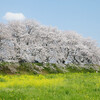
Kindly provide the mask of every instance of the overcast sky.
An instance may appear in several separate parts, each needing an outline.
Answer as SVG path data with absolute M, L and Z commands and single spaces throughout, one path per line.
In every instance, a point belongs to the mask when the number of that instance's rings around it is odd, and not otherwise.
M 98 42 L 100 47 L 100 0 L 0 0 L 0 22 L 5 22 L 11 20 L 24 20 L 28 18 L 29 19 L 34 19 L 38 21 L 42 24 L 48 25 L 55 26 L 62 30 L 72 30 L 77 32 L 85 37 L 90 37 Z

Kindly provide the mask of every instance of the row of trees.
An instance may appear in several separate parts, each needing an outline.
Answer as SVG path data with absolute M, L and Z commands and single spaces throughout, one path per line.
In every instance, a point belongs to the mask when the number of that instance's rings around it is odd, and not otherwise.
M 30 62 L 34 62 L 36 61 L 41 62 L 60 63 L 67 63 L 86 64 L 99 64 L 100 66 L 100 48 L 98 47 L 97 46 L 96 42 L 88 38 L 85 38 L 75 32 L 71 31 L 62 31 L 57 29 L 50 26 L 45 26 L 35 21 L 31 20 L 26 20 L 24 21 L 13 21 L 6 24 L 1 23 L 0 26 L 0 60 L 2 61 L 17 62 L 21 60 L 27 61 Z

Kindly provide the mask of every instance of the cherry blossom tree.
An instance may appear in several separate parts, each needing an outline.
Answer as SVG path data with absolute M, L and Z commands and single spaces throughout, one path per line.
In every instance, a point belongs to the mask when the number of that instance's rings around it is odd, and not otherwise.
M 30 20 L 26 20 L 24 21 L 15 21 L 9 22 L 6 24 L 1 23 L 0 26 L 0 60 L 4 61 L 13 62 L 11 61 L 17 62 L 21 60 L 23 60 L 29 62 L 33 62 L 37 61 L 39 62 L 58 63 L 66 63 L 85 64 L 96 64 L 100 65 L 100 48 L 98 47 L 97 46 L 96 42 L 91 39 L 82 37 L 82 36 L 77 33 L 73 31 L 62 31 L 50 26 L 46 26 L 42 25 L 36 21 Z

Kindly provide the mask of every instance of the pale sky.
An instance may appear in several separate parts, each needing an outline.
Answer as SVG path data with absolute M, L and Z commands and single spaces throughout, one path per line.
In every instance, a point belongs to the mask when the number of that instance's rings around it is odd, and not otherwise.
M 77 32 L 85 37 L 90 37 L 98 42 L 98 43 L 100 47 L 100 0 L 0 0 L 0 22 L 6 22 L 6 20 L 19 20 L 30 19 L 34 19 L 38 21 L 42 24 L 50 26 L 55 26 L 59 28 L 61 30 L 72 30 Z

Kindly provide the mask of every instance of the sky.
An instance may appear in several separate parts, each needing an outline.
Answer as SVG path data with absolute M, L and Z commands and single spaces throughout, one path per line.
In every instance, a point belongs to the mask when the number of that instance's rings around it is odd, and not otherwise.
M 32 19 L 36 20 L 42 24 L 50 26 L 58 27 L 58 29 L 68 31 L 75 31 L 85 37 L 90 37 L 95 40 L 97 40 L 98 45 L 100 46 L 100 0 L 0 0 L 0 22 L 5 22 L 8 20 L 13 20 L 13 18 L 21 20 L 26 19 Z

